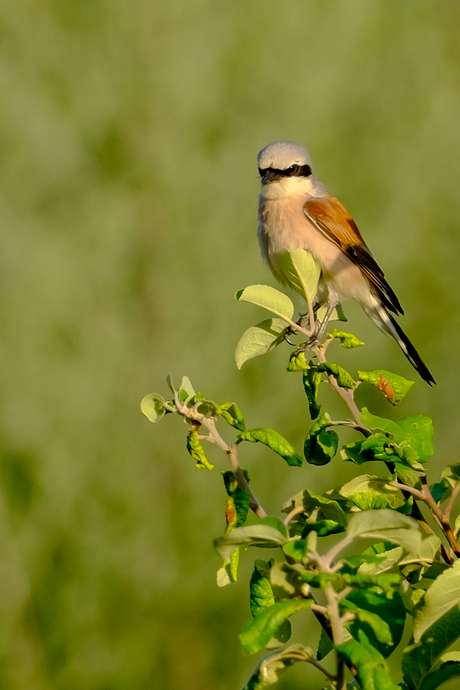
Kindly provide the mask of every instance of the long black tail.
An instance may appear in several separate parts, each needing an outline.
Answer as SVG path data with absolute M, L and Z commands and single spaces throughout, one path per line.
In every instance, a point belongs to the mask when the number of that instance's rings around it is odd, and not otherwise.
M 393 335 L 399 344 L 403 352 L 411 364 L 418 372 L 423 379 L 430 385 L 435 384 L 436 383 L 432 375 L 422 360 L 416 349 L 397 322 L 388 314 L 392 329 L 394 329 Z
M 422 378 L 430 385 L 436 383 L 432 375 L 426 366 L 415 348 L 400 326 L 390 314 L 385 305 L 380 302 L 373 308 L 363 307 L 367 314 L 382 331 L 392 336 L 398 343 L 406 357 Z
M 387 310 L 385 306 L 381 305 L 372 313 L 368 312 L 369 315 L 380 328 L 393 336 L 400 346 L 403 352 L 409 361 L 423 379 L 430 385 L 435 384 L 435 380 L 413 345 L 400 326 Z M 377 313 L 379 318 L 376 320 Z

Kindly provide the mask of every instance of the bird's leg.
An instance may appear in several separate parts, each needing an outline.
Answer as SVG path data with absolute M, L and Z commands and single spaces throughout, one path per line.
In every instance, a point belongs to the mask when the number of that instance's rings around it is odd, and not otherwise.
M 317 338 L 318 342 L 323 336 L 329 320 L 334 309 L 336 305 L 334 302 L 328 303 L 328 305 L 326 313 L 322 321 L 316 323 L 319 324 L 319 328 L 315 329 L 316 340 Z
M 315 329 L 314 331 L 308 340 L 301 349 L 310 349 L 314 346 L 318 344 L 324 334 L 326 328 L 328 324 L 329 319 L 336 305 L 333 302 L 328 304 L 326 313 L 322 321 L 315 321 Z
M 302 328 L 306 329 L 311 328 L 311 321 L 310 310 L 303 314 L 302 314 L 296 323 Z M 316 328 L 316 314 L 321 305 L 321 302 L 316 302 L 312 308 L 312 314 L 315 320 L 314 324 Z

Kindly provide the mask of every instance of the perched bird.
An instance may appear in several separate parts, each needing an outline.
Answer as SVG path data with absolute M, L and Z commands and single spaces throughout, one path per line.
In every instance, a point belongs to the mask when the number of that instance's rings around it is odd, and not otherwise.
M 258 215 L 258 235 L 262 256 L 277 279 L 285 284 L 289 281 L 280 269 L 280 258 L 283 252 L 301 248 L 309 252 L 320 266 L 321 271 L 316 298 L 316 304 L 327 304 L 326 322 L 333 309 L 338 303 L 351 298 L 358 301 L 366 313 L 383 332 L 390 335 L 397 341 L 406 357 L 427 383 L 431 385 L 436 382 L 409 339 L 391 314 L 404 314 L 399 301 L 363 239 L 353 219 L 346 209 L 312 173 L 312 164 L 308 151 L 300 145 L 286 141 L 276 141 L 263 148 L 258 155 L 258 165 L 261 181 Z

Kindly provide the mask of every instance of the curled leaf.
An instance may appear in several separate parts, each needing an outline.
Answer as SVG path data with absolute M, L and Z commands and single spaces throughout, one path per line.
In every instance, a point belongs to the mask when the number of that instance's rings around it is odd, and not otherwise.
M 229 425 L 241 431 L 245 431 L 245 424 L 243 415 L 236 403 L 231 402 L 227 402 L 216 406 L 216 414 L 220 415 L 226 420 Z
M 278 602 L 264 609 L 251 621 L 245 626 L 240 634 L 240 639 L 246 654 L 253 654 L 263 649 L 275 634 L 286 619 L 295 613 L 301 610 L 310 608 L 313 603 L 311 599 L 286 599 Z
M 340 344 L 343 348 L 347 349 L 356 348 L 365 344 L 354 335 L 354 334 L 337 329 L 333 329 L 326 337 L 330 339 L 336 338 L 340 340 Z
M 367 381 L 373 385 L 384 394 L 387 399 L 391 404 L 396 405 L 400 403 L 414 384 L 414 382 L 406 379 L 403 377 L 385 370 L 364 371 L 358 370 L 358 379 L 362 381 Z
M 152 393 L 145 396 L 141 402 L 141 410 L 150 422 L 155 423 L 160 421 L 167 411 L 165 404 L 164 398 L 160 395 Z
M 331 426 L 331 420 L 328 414 L 324 413 L 312 426 L 304 444 L 304 456 L 308 463 L 316 465 L 323 465 L 329 463 L 336 453 L 338 448 L 338 436 L 336 432 L 332 430 L 327 430 L 327 426 Z
M 239 439 L 255 443 L 259 442 L 265 445 L 282 457 L 290 466 L 301 466 L 303 463 L 302 457 L 298 454 L 290 443 L 282 436 L 277 432 L 268 428 L 255 428 L 243 432 L 239 435 Z
M 324 362 L 326 363 L 319 364 L 317 368 L 319 372 L 323 372 L 334 377 L 340 387 L 348 389 L 353 389 L 356 385 L 354 380 L 348 372 L 338 364 L 330 362 Z
M 189 453 L 195 461 L 197 469 L 212 469 L 213 466 L 207 459 L 202 445 L 195 430 L 191 430 L 187 436 L 187 449 Z

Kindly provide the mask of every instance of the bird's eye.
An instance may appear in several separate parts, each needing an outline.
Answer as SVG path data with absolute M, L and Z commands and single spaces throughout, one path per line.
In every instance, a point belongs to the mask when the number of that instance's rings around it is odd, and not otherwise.
M 288 168 L 287 167 L 286 173 L 290 175 L 296 175 L 299 169 L 299 166 L 297 165 L 293 165 Z

